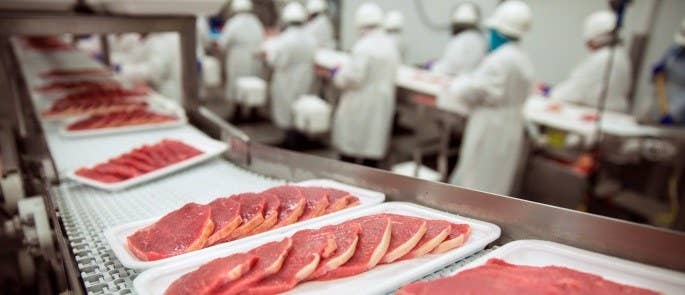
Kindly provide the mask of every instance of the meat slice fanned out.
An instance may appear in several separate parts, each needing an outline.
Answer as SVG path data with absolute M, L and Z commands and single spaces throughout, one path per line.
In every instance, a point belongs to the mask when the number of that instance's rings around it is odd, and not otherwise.
M 400 259 L 409 259 L 413 258 L 420 257 L 430 252 L 434 249 L 445 240 L 450 232 L 451 228 L 451 224 L 449 222 L 441 220 L 426 220 L 427 224 L 427 228 L 426 232 L 423 237 L 415 247 L 411 251 Z
M 265 209 L 264 217 L 264 221 L 251 232 L 252 235 L 261 233 L 269 230 L 273 228 L 277 223 L 281 205 L 280 199 L 276 195 L 269 193 L 261 193 L 264 197 L 266 202 Z
M 410 252 L 423 237 L 427 229 L 426 222 L 424 219 L 415 217 L 392 214 L 381 214 L 391 219 L 392 227 L 391 239 L 386 253 L 381 262 L 384 263 L 391 263 Z
M 327 193 L 327 190 L 325 189 L 314 187 L 299 187 L 302 192 L 306 202 L 305 208 L 303 213 L 298 220 L 302 221 L 317 217 L 325 214 L 329 204 Z
M 240 213 L 242 220 L 242 224 L 232 232 L 230 236 L 222 241 L 234 240 L 245 236 L 252 232 L 258 226 L 263 223 L 264 219 L 263 213 L 266 203 L 263 195 L 252 193 L 245 193 L 236 195 L 230 197 L 230 199 L 241 204 L 241 209 Z
M 136 232 L 127 238 L 128 248 L 135 256 L 142 260 L 148 261 L 157 260 L 182 254 L 200 249 L 205 246 L 207 239 L 212 233 L 214 229 L 214 224 L 212 221 L 211 208 L 206 205 L 202 205 L 194 203 L 190 203 L 166 215 L 153 224 Z
M 326 213 L 327 214 L 339 211 L 346 208 L 350 202 L 354 197 L 349 193 L 341 190 L 330 188 L 323 188 L 326 190 L 329 203 L 329 207 L 327 208 Z
M 197 295 L 212 294 L 215 290 L 224 285 L 240 278 L 251 269 L 258 259 L 256 255 L 249 253 L 241 253 L 217 259 L 203 265 L 198 269 L 184 275 L 172 283 L 163 294 L 168 295 Z
M 232 232 L 243 222 L 240 213 L 241 204 L 229 198 L 220 198 L 213 201 L 208 204 L 212 211 L 212 219 L 215 225 L 214 233 L 208 238 L 207 245 L 210 246 L 229 237 Z
M 336 248 L 334 253 L 320 262 L 316 270 L 310 275 L 308 279 L 315 279 L 326 274 L 330 271 L 334 270 L 349 261 L 356 251 L 360 233 L 362 229 L 360 223 L 346 223 L 343 224 L 327 226 L 320 229 L 320 232 L 333 234 L 335 236 Z
M 468 238 L 470 234 L 470 226 L 467 224 L 451 224 L 450 232 L 445 240 L 436 247 L 431 253 L 438 254 L 446 252 L 452 249 L 457 248 L 461 246 L 465 243 Z
M 301 190 L 297 187 L 293 186 L 277 186 L 264 192 L 275 194 L 281 202 L 281 207 L 277 224 L 273 227 L 276 228 L 286 226 L 296 222 L 303 213 L 305 208 L 306 202 Z

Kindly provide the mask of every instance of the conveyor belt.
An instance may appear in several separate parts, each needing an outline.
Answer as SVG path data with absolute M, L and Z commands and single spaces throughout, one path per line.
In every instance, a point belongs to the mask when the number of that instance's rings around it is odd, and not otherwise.
M 239 192 L 257 191 L 285 182 L 268 178 L 249 172 L 223 160 L 215 160 L 165 178 L 121 192 L 110 193 L 71 182 L 67 182 L 53 188 L 52 192 L 54 200 L 60 212 L 67 235 L 86 290 L 90 294 L 133 294 L 132 282 L 138 272 L 124 268 L 115 257 L 104 237 L 103 231 L 108 227 L 120 224 L 158 216 L 191 201 L 205 203 L 219 196 L 224 196 Z

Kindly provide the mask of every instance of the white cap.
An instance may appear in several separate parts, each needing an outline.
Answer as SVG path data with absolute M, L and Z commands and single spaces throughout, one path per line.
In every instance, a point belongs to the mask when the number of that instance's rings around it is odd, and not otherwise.
M 451 21 L 453 24 L 470 25 L 477 25 L 480 21 L 480 14 L 476 5 L 472 3 L 463 3 L 456 8 L 453 13 L 451 17 Z
M 289 2 L 285 7 L 282 12 L 281 17 L 281 21 L 284 23 L 300 22 L 304 22 L 307 16 L 304 7 L 300 3 L 296 2 Z
M 387 30 L 393 30 L 402 29 L 404 25 L 404 19 L 403 15 L 400 11 L 394 10 L 389 12 L 388 12 L 385 18 L 384 23 L 384 28 Z
M 587 41 L 600 37 L 604 36 L 612 32 L 616 25 L 616 16 L 613 12 L 606 10 L 602 10 L 593 13 L 587 17 L 585 21 L 584 26 L 583 38 Z
M 487 26 L 496 30 L 505 35 L 515 37 L 520 37 L 530 30 L 532 22 L 532 13 L 529 7 L 525 2 L 517 0 L 509 0 L 497 6 L 496 10 L 487 22 Z
M 252 2 L 249 0 L 232 0 L 231 7 L 232 12 L 244 12 L 252 10 L 253 8 Z
M 682 20 L 681 25 L 679 32 L 676 33 L 674 37 L 675 41 L 675 43 L 681 46 L 685 46 L 685 19 Z
M 325 12 L 327 9 L 327 2 L 323 0 L 309 0 L 306 7 L 308 12 L 311 14 Z
M 362 27 L 376 25 L 380 25 L 383 21 L 383 12 L 381 8 L 377 4 L 370 2 L 363 3 L 357 10 L 355 17 L 355 25 L 358 27 Z

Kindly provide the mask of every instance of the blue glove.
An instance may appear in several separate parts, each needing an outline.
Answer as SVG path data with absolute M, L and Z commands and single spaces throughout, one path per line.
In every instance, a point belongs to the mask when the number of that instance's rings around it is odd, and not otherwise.
M 113 72 L 118 73 L 120 73 L 122 70 L 122 66 L 119 64 L 114 64 L 110 66 Z
M 198 73 L 202 73 L 203 65 L 201 60 L 197 59 L 196 61 L 196 65 L 197 67 Z
M 421 67 L 426 70 L 431 70 L 435 64 L 437 62 L 434 60 L 432 61 L 430 61 L 426 63 Z
M 331 78 L 336 76 L 339 71 L 339 67 L 335 67 L 330 70 L 330 76 Z
M 656 76 L 665 72 L 666 64 L 666 63 L 662 61 L 654 66 L 652 69 L 652 79 L 653 81 L 656 77 Z
M 674 125 L 675 123 L 674 119 L 672 118 L 670 114 L 668 114 L 660 118 L 659 123 L 662 125 Z

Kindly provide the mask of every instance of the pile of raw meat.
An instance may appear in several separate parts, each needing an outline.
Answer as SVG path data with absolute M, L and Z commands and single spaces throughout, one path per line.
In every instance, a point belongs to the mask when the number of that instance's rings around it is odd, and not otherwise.
M 73 49 L 73 47 L 59 38 L 55 36 L 34 36 L 30 37 L 23 38 L 27 47 L 36 50 L 48 50 L 52 51 L 57 50 L 69 50 Z
M 68 81 L 54 81 L 42 86 L 36 88 L 37 91 L 44 93 L 48 93 L 68 91 L 94 91 L 112 89 L 118 89 L 123 86 L 118 82 L 113 80 L 107 80 L 101 79 L 99 80 Z
M 220 243 L 238 239 L 345 209 L 360 204 L 359 199 L 347 192 L 331 188 L 296 186 L 278 186 L 260 193 L 245 193 L 217 199 L 206 205 L 190 203 L 166 215 L 153 224 L 136 232 L 127 238 L 129 250 L 140 259 L 148 261 L 157 260 L 182 254 Z
M 76 175 L 105 183 L 116 183 L 142 175 L 197 156 L 203 154 L 203 152 L 178 140 L 165 139 L 160 142 L 152 145 L 146 145 L 109 160 L 105 163 L 99 164 L 91 168 L 81 168 L 76 171 Z
M 90 116 L 90 117 L 80 120 L 68 125 L 67 129 L 73 131 L 108 128 L 130 126 L 151 125 L 174 121 L 178 120 L 177 116 L 157 113 L 145 110 L 136 110 L 132 111 L 128 111 L 112 112 L 104 114 Z
M 298 283 L 313 280 L 330 280 L 357 275 L 373 268 L 378 264 L 385 264 L 430 254 L 438 254 L 461 246 L 468 237 L 471 228 L 466 224 L 455 224 L 442 220 L 432 220 L 409 216 L 393 214 L 378 214 L 357 218 L 340 224 L 327 226 L 319 229 L 299 231 L 292 236 L 281 241 L 265 244 L 245 253 L 240 253 L 208 262 L 194 271 L 184 275 L 172 283 L 166 291 L 166 295 L 187 294 L 278 294 L 294 288 Z
M 654 295 L 659 293 L 650 290 L 634 287 L 613 282 L 596 275 L 577 271 L 566 267 L 552 266 L 541 267 L 516 265 L 511 264 L 499 259 L 489 259 L 485 265 L 463 271 L 454 276 L 427 282 L 419 282 L 408 285 L 398 291 L 397 295 L 416 295 L 481 294 L 485 295 L 510 294 L 571 294 L 608 294 Z
M 112 71 L 104 68 L 83 68 L 79 69 L 54 69 L 43 72 L 38 75 L 43 79 L 62 78 L 79 78 L 111 76 L 113 73 Z
M 45 117 L 49 117 L 71 115 L 86 115 L 102 114 L 117 111 L 129 111 L 146 109 L 148 105 L 145 99 L 146 91 L 138 90 L 132 90 L 120 88 L 112 89 L 98 89 L 90 90 L 69 94 L 53 102 L 49 109 L 46 110 L 41 114 Z

